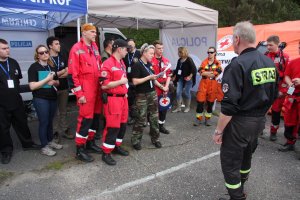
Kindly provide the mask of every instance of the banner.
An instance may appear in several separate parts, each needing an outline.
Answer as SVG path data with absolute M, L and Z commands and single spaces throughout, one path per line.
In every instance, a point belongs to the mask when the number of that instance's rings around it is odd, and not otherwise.
M 202 60 L 204 60 L 207 56 L 207 51 L 210 46 L 216 47 L 216 33 L 217 29 L 216 26 L 210 25 L 205 26 L 193 27 L 188 28 L 170 29 L 160 29 L 160 36 L 162 41 L 164 45 L 164 56 L 169 59 L 172 65 L 172 69 L 176 69 L 177 60 L 179 59 L 178 54 L 178 47 L 185 47 L 189 50 L 189 55 L 193 60 L 198 69 L 201 64 Z M 197 92 L 198 85 L 200 80 L 200 76 L 197 72 L 197 80 L 195 85 L 192 90 Z
M 24 9 L 31 10 L 51 11 L 60 12 L 66 12 L 77 13 L 86 14 L 87 12 L 87 1 L 85 0 L 1 0 L 1 7 L 8 8 Z

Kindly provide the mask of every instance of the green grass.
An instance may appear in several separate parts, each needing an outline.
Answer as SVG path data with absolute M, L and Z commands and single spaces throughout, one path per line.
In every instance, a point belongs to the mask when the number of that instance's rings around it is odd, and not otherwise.
M 60 161 L 56 161 L 51 163 L 50 163 L 43 168 L 43 169 L 48 170 L 58 170 L 62 169 L 65 163 Z

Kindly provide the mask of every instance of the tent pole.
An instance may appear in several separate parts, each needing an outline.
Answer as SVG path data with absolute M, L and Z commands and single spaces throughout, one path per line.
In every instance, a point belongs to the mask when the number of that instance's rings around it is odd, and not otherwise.
M 85 17 L 85 23 L 88 23 L 88 14 L 86 14 Z
M 77 18 L 77 40 L 80 41 L 80 18 Z

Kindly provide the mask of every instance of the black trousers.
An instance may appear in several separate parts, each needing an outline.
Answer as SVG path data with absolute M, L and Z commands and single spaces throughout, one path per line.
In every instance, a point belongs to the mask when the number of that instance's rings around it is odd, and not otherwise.
M 231 120 L 224 130 L 223 137 L 223 141 L 221 147 L 221 165 L 225 180 L 225 184 L 230 196 L 234 200 L 241 199 L 245 199 L 243 192 L 243 184 L 248 178 L 251 168 L 251 163 L 252 155 L 256 149 L 258 140 L 258 136 L 263 130 L 265 126 L 265 117 L 255 117 L 233 116 Z
M 8 110 L 3 107 L 0 106 L 0 152 L 4 152 L 11 153 L 13 150 L 13 142 L 10 135 L 10 131 L 11 125 L 12 125 L 21 143 L 23 148 L 29 147 L 33 144 L 31 135 L 27 122 L 27 118 L 23 104 L 20 104 L 17 108 L 12 110 Z

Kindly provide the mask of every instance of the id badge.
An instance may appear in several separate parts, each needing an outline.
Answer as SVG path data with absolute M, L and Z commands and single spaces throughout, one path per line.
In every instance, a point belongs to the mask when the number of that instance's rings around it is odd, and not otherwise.
M 8 88 L 14 88 L 14 81 L 12 80 L 7 80 L 8 86 Z
M 153 88 L 153 84 L 151 80 L 150 83 L 150 87 Z
M 166 73 L 164 73 L 163 78 L 167 78 Z
M 295 87 L 294 86 L 290 86 L 287 92 L 287 94 L 292 95 L 293 95 L 294 91 L 295 91 Z
M 127 69 L 128 73 L 131 73 L 131 67 L 127 67 L 129 68 Z
M 178 73 L 176 74 L 181 75 L 182 74 L 182 70 L 178 70 Z
M 126 88 L 128 89 L 129 88 L 129 84 L 127 82 L 126 84 Z

